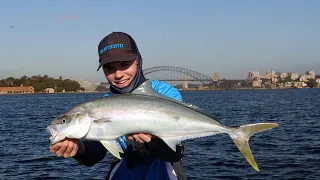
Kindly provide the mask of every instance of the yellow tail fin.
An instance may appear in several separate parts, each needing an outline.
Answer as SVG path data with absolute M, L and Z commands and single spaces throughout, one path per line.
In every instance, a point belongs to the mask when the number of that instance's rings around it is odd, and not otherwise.
M 241 126 L 237 128 L 237 132 L 238 130 L 237 136 L 232 136 L 230 137 L 234 140 L 233 141 L 237 146 L 240 151 L 248 162 L 256 171 L 260 171 L 252 154 L 248 143 L 249 139 L 253 134 L 267 130 L 279 126 L 278 124 L 274 123 L 259 123 L 255 124 L 250 124 Z

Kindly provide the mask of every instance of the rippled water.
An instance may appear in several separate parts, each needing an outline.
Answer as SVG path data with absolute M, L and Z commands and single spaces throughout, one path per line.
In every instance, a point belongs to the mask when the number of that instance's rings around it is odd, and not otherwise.
M 188 179 L 296 179 L 319 179 L 320 173 L 320 89 L 290 89 L 286 90 L 256 90 L 204 91 L 182 92 L 184 101 L 193 103 L 215 114 L 224 125 L 235 126 L 243 124 L 269 121 L 279 123 L 279 127 L 252 136 L 250 140 L 251 149 L 261 172 L 256 172 L 246 161 L 227 134 L 223 134 L 187 141 L 187 149 L 183 163 Z M 103 94 L 91 94 L 9 95 L 0 95 L 0 179 L 104 179 L 109 169 L 109 154 L 99 163 L 92 167 L 79 166 L 73 159 L 58 158 L 49 151 L 49 135 L 45 130 L 46 126 L 56 116 L 75 105 L 83 102 L 101 97 Z

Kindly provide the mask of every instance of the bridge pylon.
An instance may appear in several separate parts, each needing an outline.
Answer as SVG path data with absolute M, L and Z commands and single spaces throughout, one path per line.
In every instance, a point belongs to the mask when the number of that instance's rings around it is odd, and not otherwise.
M 183 89 L 188 89 L 188 79 L 186 75 L 184 78 Z

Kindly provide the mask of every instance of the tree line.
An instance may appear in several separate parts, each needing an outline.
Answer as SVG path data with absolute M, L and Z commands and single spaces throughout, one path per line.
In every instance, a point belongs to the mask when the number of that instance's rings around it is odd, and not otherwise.
M 52 88 L 57 92 L 62 92 L 63 90 L 67 92 L 74 92 L 80 90 L 81 85 L 76 81 L 68 79 L 62 79 L 61 75 L 58 79 L 53 78 L 51 77 L 46 76 L 48 75 L 41 76 L 41 75 L 29 77 L 25 75 L 20 78 L 9 77 L 5 79 L 0 80 L 0 87 L 15 87 L 23 85 L 24 86 L 31 86 L 33 87 L 35 92 L 42 92 L 47 88 Z

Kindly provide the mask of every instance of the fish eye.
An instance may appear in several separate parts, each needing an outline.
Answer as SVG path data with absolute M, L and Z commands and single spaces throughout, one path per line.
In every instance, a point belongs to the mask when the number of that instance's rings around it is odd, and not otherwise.
M 67 121 L 66 119 L 62 119 L 61 121 L 64 125 Z

